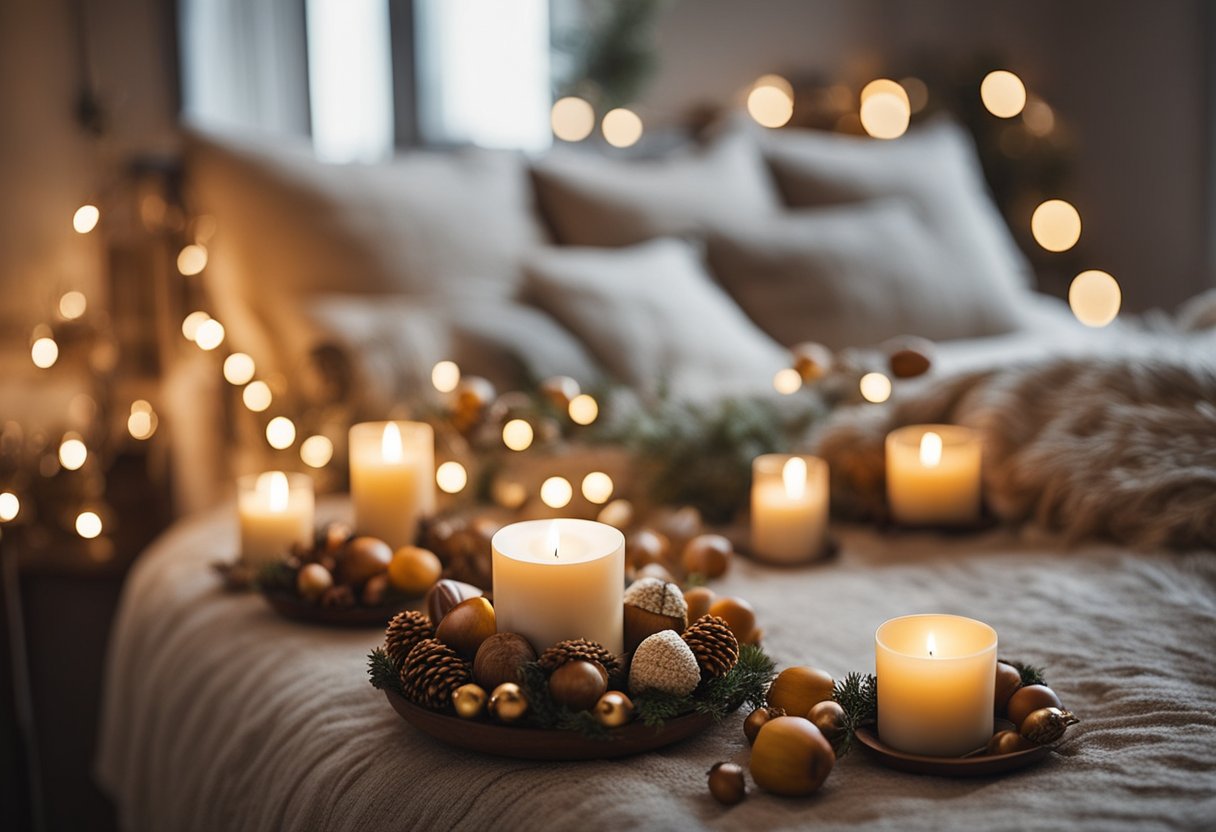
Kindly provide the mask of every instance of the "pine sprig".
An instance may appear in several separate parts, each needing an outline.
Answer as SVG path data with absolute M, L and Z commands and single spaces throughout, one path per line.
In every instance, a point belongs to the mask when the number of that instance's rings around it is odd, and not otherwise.
M 846 755 L 851 749 L 856 729 L 876 722 L 878 709 L 877 680 L 874 675 L 850 672 L 842 679 L 836 681 L 832 698 L 843 708 L 845 719 L 845 732 L 834 749 L 838 758 Z
M 678 696 L 657 692 L 649 692 L 633 697 L 636 717 L 644 724 L 659 729 L 666 721 L 686 714 L 696 709 L 697 701 L 691 696 Z
M 1022 686 L 1035 685 L 1047 685 L 1043 669 L 1039 667 L 1025 663 L 1004 659 L 998 660 L 1012 666 L 1019 672 Z
M 372 686 L 381 690 L 388 690 L 400 695 L 404 695 L 401 685 L 399 672 L 395 664 L 382 648 L 376 648 L 368 654 L 368 672 Z
M 264 592 L 296 592 L 296 570 L 284 561 L 272 561 L 262 566 L 258 571 L 254 579 L 254 584 L 256 588 Z

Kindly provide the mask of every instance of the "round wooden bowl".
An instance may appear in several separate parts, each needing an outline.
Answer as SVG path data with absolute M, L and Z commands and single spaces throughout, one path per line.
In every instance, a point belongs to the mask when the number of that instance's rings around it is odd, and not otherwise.
M 331 627 L 368 628 L 376 627 L 383 629 L 394 615 L 410 605 L 406 602 L 401 602 L 373 607 L 357 605 L 347 608 L 324 607 L 287 593 L 262 591 L 262 595 L 272 609 L 281 616 L 290 620 Z
M 998 775 L 1040 762 L 1049 754 L 1050 748 L 1041 746 L 1001 755 L 982 755 L 978 751 L 966 756 L 954 758 L 925 756 L 905 753 L 884 744 L 879 738 L 873 726 L 858 728 L 854 736 L 884 765 L 893 769 L 910 773 L 954 777 L 974 777 Z M 1014 724 L 1006 720 L 996 719 L 993 734 L 1006 730 L 1014 730 Z
M 667 720 L 663 726 L 656 728 L 637 722 L 609 730 L 607 738 L 598 739 L 587 737 L 574 731 L 505 725 L 481 720 L 467 720 L 414 705 L 392 691 L 385 691 L 388 701 L 406 722 L 440 742 L 456 747 L 497 756 L 534 760 L 569 761 L 615 758 L 639 754 L 674 744 L 700 733 L 715 724 L 712 716 L 693 713 Z

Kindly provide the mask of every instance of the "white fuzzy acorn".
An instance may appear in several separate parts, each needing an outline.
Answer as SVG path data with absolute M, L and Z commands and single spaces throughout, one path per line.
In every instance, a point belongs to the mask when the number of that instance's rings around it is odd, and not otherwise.
M 686 696 L 696 688 L 701 678 L 700 667 L 691 649 L 674 630 L 665 630 L 646 637 L 633 653 L 629 678 L 629 692 L 634 695 L 652 691 L 678 696 Z

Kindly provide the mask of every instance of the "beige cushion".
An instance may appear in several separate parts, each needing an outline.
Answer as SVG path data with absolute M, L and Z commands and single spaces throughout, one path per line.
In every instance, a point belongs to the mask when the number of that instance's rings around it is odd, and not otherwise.
M 704 270 L 699 247 L 684 240 L 664 238 L 621 249 L 553 248 L 536 257 L 529 267 L 529 295 L 584 341 L 596 357 L 616 378 L 647 395 L 667 390 L 679 398 L 708 398 L 725 392 L 740 393 L 770 389 L 772 375 L 786 363 L 785 351 L 751 322 Z
M 583 246 L 626 246 L 656 237 L 686 234 L 776 212 L 781 204 L 753 137 L 737 131 L 724 136 L 705 148 L 677 153 L 654 160 L 627 160 L 599 157 L 583 152 L 555 152 L 533 169 L 539 204 L 559 243 Z
M 807 130 L 770 131 L 763 139 L 766 154 L 787 204 L 796 207 L 823 206 L 880 198 L 901 197 L 913 204 L 943 253 L 941 265 L 943 282 L 956 287 L 967 285 L 991 298 L 986 314 L 976 322 L 978 334 L 997 334 L 1019 325 L 1023 289 L 1030 284 L 1030 270 L 988 194 L 971 139 L 959 125 L 940 120 L 893 141 L 877 141 Z
M 912 205 L 902 200 L 881 200 L 790 213 L 777 218 L 721 231 L 709 237 L 709 260 L 714 273 L 730 295 L 763 330 L 786 347 L 809 339 L 836 348 L 871 345 L 897 335 L 913 334 L 937 340 L 969 337 L 1009 328 L 1014 320 L 998 295 L 990 291 L 988 285 L 948 266 L 941 245 Z

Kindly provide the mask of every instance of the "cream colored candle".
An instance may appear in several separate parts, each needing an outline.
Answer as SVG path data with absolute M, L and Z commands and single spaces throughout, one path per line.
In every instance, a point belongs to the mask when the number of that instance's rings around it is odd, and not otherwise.
M 827 462 L 817 457 L 768 454 L 756 457 L 753 463 L 753 481 L 751 493 L 751 553 L 764 560 L 782 563 L 795 563 L 816 559 L 825 552 L 829 507 L 828 468 Z
M 978 522 L 981 510 L 981 442 L 977 433 L 967 428 L 950 425 L 917 425 L 896 429 L 886 437 L 886 466 L 888 499 L 893 519 L 900 523 L 911 525 L 965 525 Z
M 243 477 L 238 480 L 238 511 L 242 560 L 253 566 L 259 566 L 285 557 L 294 544 L 309 545 L 312 541 L 314 526 L 314 494 L 312 479 L 304 474 L 286 474 L 280 471 L 272 471 Z
M 501 528 L 492 538 L 493 594 L 498 632 L 519 632 L 539 652 L 562 640 L 581 638 L 596 641 L 618 656 L 623 652 L 624 537 L 616 528 L 592 521 L 575 519 L 521 521 Z
M 349 432 L 350 486 L 357 533 L 382 539 L 394 548 L 414 543 L 420 519 L 434 513 L 435 499 L 434 434 L 430 425 L 418 422 L 393 421 L 355 424 Z
M 904 752 L 930 756 L 961 756 L 986 745 L 993 733 L 994 694 L 998 636 L 991 626 L 965 617 L 938 614 L 905 616 L 887 621 L 876 632 L 876 658 L 878 694 L 878 733 L 883 742 Z

